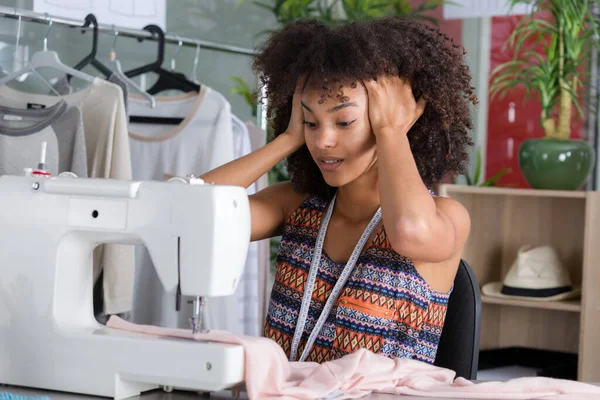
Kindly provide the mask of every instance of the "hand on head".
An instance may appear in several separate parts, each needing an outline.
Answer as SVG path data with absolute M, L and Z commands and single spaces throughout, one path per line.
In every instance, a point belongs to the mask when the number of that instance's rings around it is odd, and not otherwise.
M 371 128 L 375 136 L 385 131 L 396 132 L 403 134 L 407 134 L 408 132 L 424 112 L 426 105 L 426 100 L 422 97 L 416 102 L 410 84 L 396 76 L 381 76 L 376 80 L 362 81 L 367 91 L 369 111 L 368 109 Z
M 300 146 L 305 143 L 304 128 L 304 121 L 301 100 L 307 81 L 308 75 L 304 74 L 299 77 L 293 95 L 292 111 L 286 132 Z

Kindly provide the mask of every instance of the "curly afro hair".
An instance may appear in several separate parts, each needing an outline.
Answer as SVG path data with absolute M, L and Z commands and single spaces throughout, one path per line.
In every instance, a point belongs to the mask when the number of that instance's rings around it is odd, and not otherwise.
M 265 96 L 268 101 L 268 113 L 276 137 L 287 129 L 292 109 L 292 98 L 299 77 L 306 74 L 318 76 L 331 91 L 331 82 L 351 84 L 393 74 L 410 82 L 415 98 L 424 97 L 428 103 L 424 113 L 408 133 L 411 149 L 424 184 L 429 188 L 445 176 L 464 173 L 468 162 L 468 147 L 473 145 L 469 132 L 473 127 L 469 103 L 477 104 L 469 69 L 464 59 L 465 51 L 440 30 L 410 19 L 389 17 L 365 22 L 348 23 L 333 29 L 314 20 L 301 20 L 287 25 L 280 31 L 271 36 L 254 60 L 253 68 L 266 86 Z M 303 147 L 287 158 L 288 173 L 297 191 L 330 198 L 336 190 L 326 184 L 320 171 L 310 155 L 307 146 Z M 338 98 L 343 97 L 337 84 L 334 88 Z

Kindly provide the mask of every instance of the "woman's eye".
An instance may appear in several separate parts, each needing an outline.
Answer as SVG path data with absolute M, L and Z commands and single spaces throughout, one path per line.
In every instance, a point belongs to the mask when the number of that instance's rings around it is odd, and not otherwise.
M 311 128 L 315 128 L 316 127 L 316 123 L 310 122 L 305 120 L 303 121 L 304 125 L 305 125 Z
M 339 122 L 338 125 L 342 127 L 347 127 L 349 126 L 357 120 L 351 120 L 353 121 L 349 121 Z

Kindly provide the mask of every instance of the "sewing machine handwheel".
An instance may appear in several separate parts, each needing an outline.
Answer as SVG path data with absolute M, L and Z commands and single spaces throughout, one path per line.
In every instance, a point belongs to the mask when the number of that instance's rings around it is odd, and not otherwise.
M 193 176 L 195 175 L 191 175 L 186 178 L 177 177 L 173 177 L 168 179 L 167 182 L 172 183 L 170 182 L 177 183 L 181 183 L 193 185 L 201 185 L 205 183 L 203 179 Z
M 76 178 L 78 177 L 75 173 L 68 171 L 64 171 L 66 172 L 62 172 L 57 176 L 61 177 L 72 178 Z
M 188 182 L 183 178 L 178 177 L 175 177 L 168 179 L 167 183 L 180 183 L 187 184 Z

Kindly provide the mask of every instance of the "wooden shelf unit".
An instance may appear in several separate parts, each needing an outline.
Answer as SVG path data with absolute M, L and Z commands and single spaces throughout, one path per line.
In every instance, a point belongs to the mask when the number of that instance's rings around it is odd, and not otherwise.
M 580 300 L 571 300 L 547 302 L 512 299 L 505 299 L 482 295 L 482 303 L 487 304 L 493 304 L 510 306 L 554 310 L 559 310 L 579 313 L 581 310 L 581 304 Z
M 518 346 L 576 353 L 579 357 L 578 370 L 578 381 L 600 382 L 600 341 L 597 334 L 600 329 L 600 246 L 600 191 L 557 191 L 443 184 L 438 187 L 439 195 L 457 199 L 468 209 L 471 219 L 471 233 L 462 257 L 471 265 L 480 285 L 495 281 L 501 281 L 515 261 L 519 247 L 527 244 L 536 246 L 545 245 L 553 246 L 568 269 L 574 284 L 582 285 L 582 298 L 551 302 L 495 298 L 482 295 L 482 323 L 480 348 L 484 350 Z

